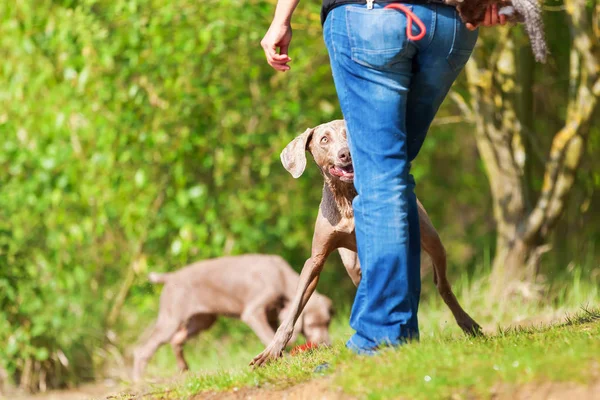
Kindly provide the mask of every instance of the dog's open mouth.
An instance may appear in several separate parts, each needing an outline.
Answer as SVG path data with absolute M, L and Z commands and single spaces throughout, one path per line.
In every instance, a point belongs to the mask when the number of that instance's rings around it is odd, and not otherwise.
M 349 181 L 353 180 L 354 176 L 354 172 L 353 165 L 349 164 L 345 166 L 339 166 L 335 165 L 331 167 L 330 167 L 329 171 L 331 175 L 339 177 L 342 180 Z

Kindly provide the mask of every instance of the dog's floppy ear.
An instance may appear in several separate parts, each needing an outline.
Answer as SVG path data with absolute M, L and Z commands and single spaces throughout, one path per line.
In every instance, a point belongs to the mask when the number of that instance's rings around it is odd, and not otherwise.
M 301 176 L 305 169 L 307 164 L 306 155 L 307 146 L 311 139 L 314 132 L 314 128 L 309 128 L 294 139 L 285 147 L 280 156 L 281 161 L 286 170 L 295 178 L 297 178 Z

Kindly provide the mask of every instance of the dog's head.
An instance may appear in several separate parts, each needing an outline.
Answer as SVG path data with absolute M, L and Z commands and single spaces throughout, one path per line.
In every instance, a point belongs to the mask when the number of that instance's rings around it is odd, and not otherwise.
M 330 345 L 329 328 L 333 314 L 332 301 L 327 297 L 316 292 L 315 292 L 308 301 L 301 316 L 301 323 L 300 330 L 308 342 L 318 344 L 323 344 Z
M 299 334 L 303 334 L 309 343 L 330 345 L 331 341 L 329 335 L 329 328 L 334 312 L 332 302 L 329 298 L 316 292 L 314 292 L 307 303 L 302 313 L 296 322 L 290 342 L 291 343 L 295 342 Z M 291 311 L 290 308 L 291 303 L 286 301 L 286 305 L 281 310 L 279 314 L 279 320 L 281 324 Z
M 347 131 L 344 120 L 336 120 L 320 125 L 314 128 L 309 128 L 289 143 L 282 152 L 280 157 L 283 165 L 294 178 L 301 176 L 306 167 L 306 151 L 308 150 L 312 155 L 316 163 L 326 177 L 332 180 L 337 180 L 348 183 L 352 183 L 354 178 L 354 171 L 350 151 L 348 146 Z

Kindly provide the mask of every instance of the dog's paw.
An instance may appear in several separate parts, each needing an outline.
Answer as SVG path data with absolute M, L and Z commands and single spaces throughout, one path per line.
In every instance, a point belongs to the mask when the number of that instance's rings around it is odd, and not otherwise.
M 276 345 L 269 345 L 265 350 L 258 355 L 248 364 L 254 368 L 258 368 L 278 358 L 282 357 L 283 351 L 282 346 Z
M 471 319 L 470 321 L 463 323 L 459 323 L 459 325 L 466 335 L 473 337 L 480 337 L 484 336 L 483 330 L 481 326 Z

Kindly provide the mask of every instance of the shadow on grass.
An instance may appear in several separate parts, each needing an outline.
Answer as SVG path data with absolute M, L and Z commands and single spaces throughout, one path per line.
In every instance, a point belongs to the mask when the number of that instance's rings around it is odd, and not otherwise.
M 552 324 L 542 324 L 538 326 L 511 326 L 507 328 L 498 327 L 497 335 L 489 336 L 487 338 L 502 337 L 510 335 L 542 333 L 553 329 L 565 327 L 572 327 L 600 321 L 600 309 L 590 307 L 586 305 L 587 306 L 582 306 L 580 311 L 573 315 L 566 314 L 564 318 L 564 322 Z
M 600 321 L 600 309 L 592 308 L 587 307 L 589 306 L 583 306 L 578 314 L 571 316 L 568 315 L 564 318 L 566 319 L 565 323 L 564 323 L 559 326 L 569 326 L 585 324 Z

